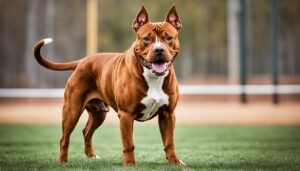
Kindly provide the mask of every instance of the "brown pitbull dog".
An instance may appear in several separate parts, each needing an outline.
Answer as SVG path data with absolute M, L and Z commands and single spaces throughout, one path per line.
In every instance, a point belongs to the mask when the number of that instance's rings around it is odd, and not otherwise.
M 177 82 L 174 69 L 172 65 L 179 51 L 178 32 L 182 26 L 174 5 L 169 11 L 164 22 L 150 22 L 146 11 L 143 6 L 132 25 L 136 33 L 136 40 L 128 50 L 123 53 L 100 53 L 88 56 L 80 60 L 67 63 L 55 63 L 44 59 L 40 53 L 40 49 L 44 45 L 52 42 L 52 39 L 48 38 L 40 41 L 34 46 L 34 54 L 37 61 L 43 66 L 49 69 L 62 71 L 63 70 L 74 70 L 67 83 L 65 88 L 62 118 L 62 129 L 63 133 L 60 142 L 60 147 L 59 162 L 64 163 L 68 161 L 68 150 L 70 135 L 84 110 L 86 109 L 89 115 L 87 123 L 83 131 L 85 146 L 85 152 L 88 157 L 98 158 L 92 146 L 92 136 L 94 132 L 104 121 L 110 105 L 117 113 L 120 120 L 120 128 L 123 147 L 123 165 L 136 165 L 134 153 L 133 132 L 133 124 L 134 120 L 141 121 L 147 121 L 158 115 L 159 126 L 168 164 L 185 165 L 176 154 L 174 144 L 175 112 L 174 112 L 179 96 Z

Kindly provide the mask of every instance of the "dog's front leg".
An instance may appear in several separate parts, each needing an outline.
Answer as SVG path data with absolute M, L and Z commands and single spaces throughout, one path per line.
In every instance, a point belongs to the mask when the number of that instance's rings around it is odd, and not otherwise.
M 175 113 L 169 113 L 168 111 L 164 111 L 163 113 L 159 115 L 159 125 L 160 131 L 164 146 L 164 150 L 166 154 L 166 158 L 168 161 L 170 165 L 184 165 L 184 163 L 180 160 L 178 158 L 175 151 L 174 142 L 174 137 L 175 119 Z
M 136 165 L 135 157 L 134 156 L 134 152 L 133 133 L 133 124 L 134 118 L 131 114 L 124 112 L 120 111 L 122 112 L 118 112 L 118 113 L 120 120 L 120 128 L 122 141 L 123 147 L 123 165 L 127 166 L 128 165 Z

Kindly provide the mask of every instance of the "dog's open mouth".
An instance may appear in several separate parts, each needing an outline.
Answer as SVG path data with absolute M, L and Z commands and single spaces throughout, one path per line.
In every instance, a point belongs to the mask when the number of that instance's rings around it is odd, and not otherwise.
M 144 59 L 143 57 L 139 56 L 138 55 L 138 60 L 141 65 L 148 69 L 152 71 L 155 75 L 160 76 L 164 75 L 171 65 L 173 61 L 169 61 L 159 60 L 153 62 L 149 62 Z
M 156 61 L 152 63 L 151 64 L 152 69 L 153 73 L 155 73 L 157 75 L 163 75 L 167 70 L 168 69 L 171 62 L 167 62 L 162 60 L 157 60 L 159 61 Z

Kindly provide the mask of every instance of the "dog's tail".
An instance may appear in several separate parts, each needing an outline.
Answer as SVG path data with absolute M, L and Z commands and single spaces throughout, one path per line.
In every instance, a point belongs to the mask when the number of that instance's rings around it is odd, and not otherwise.
M 54 70 L 60 71 L 69 70 L 74 70 L 77 66 L 80 60 L 64 63 L 60 63 L 52 62 L 47 60 L 41 55 L 40 50 L 41 49 L 43 45 L 49 44 L 53 42 L 53 39 L 49 38 L 47 38 L 40 40 L 34 47 L 33 52 L 34 50 L 34 55 L 39 64 L 49 69 Z

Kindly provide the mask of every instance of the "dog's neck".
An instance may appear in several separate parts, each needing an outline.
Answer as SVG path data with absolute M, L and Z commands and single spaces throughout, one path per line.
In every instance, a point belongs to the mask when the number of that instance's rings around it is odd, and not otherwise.
M 138 60 L 138 55 L 137 57 L 134 50 L 136 43 L 137 42 L 134 42 L 129 49 L 124 53 L 128 54 L 124 56 L 125 58 L 125 63 L 129 72 L 134 76 L 138 78 L 142 78 L 143 71 L 143 67 L 139 61 Z

